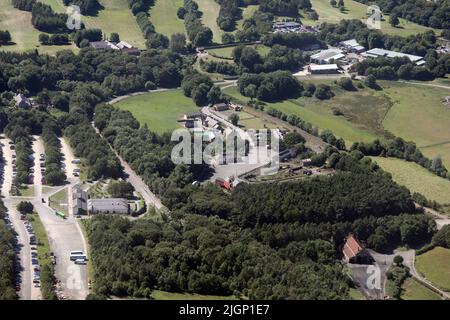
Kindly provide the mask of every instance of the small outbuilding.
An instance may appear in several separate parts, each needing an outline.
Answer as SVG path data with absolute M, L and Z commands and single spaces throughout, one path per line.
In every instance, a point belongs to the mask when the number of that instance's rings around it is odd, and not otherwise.
M 342 250 L 344 261 L 348 263 L 355 264 L 371 264 L 374 260 L 370 254 L 358 240 L 351 234 L 349 234 L 346 239 Z

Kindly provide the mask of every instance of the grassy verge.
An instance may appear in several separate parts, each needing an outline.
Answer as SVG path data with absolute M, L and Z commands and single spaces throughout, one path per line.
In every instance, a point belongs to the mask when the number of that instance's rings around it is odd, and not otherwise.
M 445 291 L 450 291 L 450 250 L 442 247 L 435 247 L 435 248 L 423 254 L 418 256 L 416 260 L 416 268 L 418 272 L 430 281 L 440 288 Z
M 49 241 L 44 227 L 40 219 L 38 214 L 35 213 L 27 216 L 28 221 L 31 223 L 36 236 L 38 257 L 40 269 L 41 289 L 42 295 L 44 300 L 56 300 L 56 295 L 54 289 L 55 280 L 54 275 L 54 268 L 52 264 L 51 257 L 51 250 Z
M 401 298 L 403 300 L 441 300 L 440 296 L 431 290 L 421 284 L 412 278 L 405 279 L 402 289 L 402 293 Z
M 56 193 L 50 197 L 49 198 L 49 206 L 53 209 L 57 211 L 60 211 L 68 215 L 68 192 L 67 188 L 64 188 Z M 62 205 L 62 204 L 66 204 L 67 205 Z
M 19 189 L 20 195 L 20 196 L 27 197 L 33 197 L 35 192 L 34 184 L 29 186 L 24 186 Z

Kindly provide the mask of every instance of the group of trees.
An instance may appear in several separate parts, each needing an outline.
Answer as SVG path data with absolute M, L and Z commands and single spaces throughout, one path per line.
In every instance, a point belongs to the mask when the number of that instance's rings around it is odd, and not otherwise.
M 4 218 L 6 214 L 6 208 L 0 199 L 0 250 L 1 254 L 0 259 L 0 300 L 14 300 L 18 298 L 14 287 L 15 281 L 15 273 L 14 269 L 15 265 L 14 238 L 13 231 L 9 228 L 4 221 Z
M 424 156 L 420 150 L 416 146 L 415 142 L 407 142 L 397 136 L 396 138 L 383 141 L 377 139 L 372 142 L 368 143 L 359 142 L 352 145 L 351 150 L 357 150 L 364 155 L 371 156 L 377 156 L 394 157 L 414 162 L 434 173 L 437 175 L 450 180 L 450 172 L 445 167 L 442 162 L 442 159 L 438 156 L 431 160 Z
M 339 248 L 350 232 L 376 250 L 385 251 L 401 244 L 410 245 L 429 240 L 436 228 L 432 218 L 417 212 L 409 191 L 393 182 L 390 176 L 381 171 L 372 171 L 369 166 L 357 163 L 361 161 L 348 154 L 346 162 L 355 164 L 344 167 L 347 172 L 339 172 L 331 176 L 280 184 L 241 184 L 229 195 L 210 184 L 194 189 L 188 184 L 169 193 L 163 198 L 172 209 L 171 219 L 163 223 L 142 219 L 131 221 L 120 217 L 98 216 L 91 220 L 87 228 L 96 278 L 94 292 L 101 295 L 149 297 L 153 289 L 180 292 L 193 292 L 207 294 L 244 296 L 251 299 L 348 299 L 348 283 L 338 261 L 340 255 Z M 98 113 L 108 112 L 112 122 L 136 126 L 117 115 L 124 112 L 105 105 Z M 103 129 L 112 133 L 111 139 L 116 143 L 125 130 L 115 126 Z M 125 150 L 121 149 L 125 154 L 141 154 L 141 149 Z
M 42 32 L 39 36 L 39 42 L 44 45 L 66 45 L 70 43 L 69 35 L 65 34 L 54 34 L 50 35 L 43 33 Z
M 43 140 L 45 149 L 45 172 L 44 177 L 46 184 L 51 185 L 59 185 L 63 184 L 66 180 L 66 175 L 62 169 L 61 164 L 63 160 L 63 155 L 61 151 L 61 143 L 56 133 L 54 127 L 44 127 L 41 136 Z
M 32 166 L 33 162 L 30 156 L 33 154 L 32 147 L 32 137 L 29 128 L 21 126 L 16 122 L 14 120 L 10 121 L 6 127 L 5 130 L 6 135 L 14 142 L 14 146 L 16 155 L 15 163 L 17 175 L 13 180 L 13 188 L 19 188 L 22 184 L 26 184 L 30 183 L 30 178 L 29 173 Z
M 266 56 L 262 57 L 256 49 L 251 46 L 246 46 L 242 45 L 234 48 L 232 54 L 234 62 L 239 66 L 242 73 L 252 73 L 271 72 L 279 70 L 296 70 L 302 67 L 306 63 L 307 57 L 300 49 L 292 49 L 288 47 L 280 45 L 274 45 Z
M 318 131 L 317 127 L 315 127 L 310 123 L 305 121 L 299 117 L 295 115 L 287 115 L 281 111 L 278 110 L 273 108 L 270 108 L 267 112 L 268 114 L 272 116 L 280 119 L 289 123 L 290 124 L 300 128 L 301 129 L 315 136 L 318 136 Z
M 185 28 L 189 39 L 195 47 L 201 46 L 205 46 L 211 44 L 213 38 L 213 34 L 212 30 L 208 27 L 203 25 L 201 20 L 202 12 L 198 8 L 198 4 L 193 0 L 184 0 L 184 4 L 180 14 L 179 10 L 179 17 L 184 19 Z
M 245 96 L 252 98 L 256 98 L 263 101 L 272 101 L 281 100 L 298 97 L 303 90 L 303 86 L 296 78 L 292 76 L 290 72 L 282 71 L 274 71 L 276 72 L 268 73 L 252 74 L 246 73 L 241 76 L 238 81 L 238 88 L 240 93 Z
M 264 44 L 271 47 L 277 44 L 297 49 L 305 49 L 311 47 L 311 46 L 326 47 L 324 43 L 320 40 L 316 34 L 312 33 L 271 33 L 266 36 L 263 40 Z
M 184 95 L 192 98 L 195 103 L 199 106 L 203 106 L 207 104 L 214 104 L 223 100 L 220 88 L 214 85 L 211 79 L 206 75 L 198 72 L 192 69 L 188 69 L 185 73 L 183 80 L 181 84 L 183 91 Z
M 100 29 L 82 29 L 76 31 L 73 37 L 73 40 L 76 45 L 81 48 L 87 47 L 89 46 L 89 42 L 100 41 L 101 41 L 103 37 L 102 30 Z
M 282 16 L 292 16 L 297 17 L 300 9 L 307 10 L 311 9 L 312 7 L 310 0 L 286 0 L 282 1 L 278 0 L 260 0 L 260 6 L 259 10 L 265 12 L 269 12 L 275 15 Z
M 450 71 L 450 56 L 443 56 L 437 60 L 434 58 L 433 67 L 427 64 L 424 66 L 417 66 L 413 63 L 412 63 L 408 57 L 402 57 L 388 58 L 382 57 L 366 59 L 353 65 L 352 70 L 357 72 L 358 74 L 367 76 L 371 75 L 378 79 L 383 79 L 390 80 L 399 79 L 411 80 L 409 79 L 422 80 L 431 80 L 437 77 L 443 76 Z
M 110 143 L 119 154 L 155 193 L 160 195 L 163 200 L 173 194 L 177 190 L 189 184 L 194 181 L 194 177 L 199 177 L 207 167 L 206 165 L 195 165 L 175 164 L 171 159 L 171 155 L 174 142 L 171 142 L 169 133 L 160 136 L 155 133 L 151 132 L 147 126 L 141 127 L 138 121 L 134 118 L 130 112 L 117 109 L 108 105 L 97 105 L 94 120 L 95 125 L 100 131 L 105 139 Z M 171 201 L 167 200 L 165 204 L 171 207 Z M 178 203 L 177 197 L 175 194 L 174 204 Z
M 235 29 L 237 21 L 242 18 L 242 9 L 238 6 L 243 0 L 216 0 L 220 6 L 219 14 L 216 20 L 217 24 L 222 30 L 227 31 L 232 31 Z
M 32 18 L 31 22 L 36 29 L 49 33 L 63 33 L 68 31 L 66 24 L 68 20 L 68 15 L 64 13 L 55 13 L 52 8 L 48 5 L 44 4 L 40 2 L 36 2 L 32 7 Z
M 240 71 L 238 67 L 235 64 L 227 62 L 214 60 L 206 61 L 202 59 L 200 59 L 200 65 L 201 69 L 209 73 L 218 73 L 230 76 L 234 76 L 238 75 Z
M 99 0 L 63 0 L 64 5 L 66 6 L 75 5 L 79 7 L 80 9 L 81 14 L 86 15 L 96 15 L 98 12 L 102 7 L 98 1 Z
M 12 40 L 10 32 L 7 30 L 0 30 L 0 45 L 5 45 L 9 44 Z
M 30 11 L 32 13 L 32 17 L 31 21 L 34 27 L 39 30 L 50 33 L 63 33 L 68 31 L 66 23 L 68 19 L 68 15 L 64 13 L 55 13 L 52 8 L 48 5 L 42 3 L 35 0 L 11 0 L 14 7 L 20 10 L 26 11 Z M 89 1 L 98 1 L 96 0 L 86 0 Z M 84 0 L 77 0 L 82 1 Z
M 429 1 L 423 0 L 374 0 L 376 1 L 368 0 L 356 0 L 359 2 L 366 4 L 376 4 L 383 9 L 383 12 L 403 18 L 416 23 L 434 28 L 446 29 L 450 29 L 450 23 L 448 18 L 450 14 L 450 8 L 446 0 Z
M 99 179 L 103 177 L 108 178 L 118 178 L 122 176 L 122 168 L 119 161 L 107 144 L 95 131 L 87 120 L 82 122 L 72 124 L 66 127 L 63 134 L 68 137 L 69 142 L 76 156 L 85 159 L 88 169 L 87 176 L 91 179 Z

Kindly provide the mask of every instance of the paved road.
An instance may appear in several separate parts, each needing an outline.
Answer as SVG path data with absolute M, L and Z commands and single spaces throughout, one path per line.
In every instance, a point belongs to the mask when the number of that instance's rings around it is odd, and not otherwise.
M 128 164 L 125 160 L 121 158 L 114 148 L 108 143 L 111 149 L 115 154 L 118 158 L 126 174 L 126 181 L 130 182 L 133 186 L 135 190 L 141 194 L 147 206 L 153 206 L 158 209 L 165 208 L 161 201 L 149 188 L 139 176 L 134 171 Z M 92 125 L 98 134 L 101 136 L 101 134 L 97 128 L 96 128 L 92 122 Z
M 76 251 L 80 250 L 87 253 L 87 248 L 77 221 L 74 217 L 70 216 L 65 220 L 55 215 L 52 209 L 36 200 L 33 203 L 39 215 L 42 222 L 45 227 L 52 251 L 55 253 L 57 263 L 55 267 L 55 275 L 61 284 L 61 290 L 65 299 L 84 300 L 88 293 L 87 272 L 87 267 L 74 264 L 70 259 L 70 251 Z
M 6 138 L 1 140 L 4 159 L 5 161 L 3 169 L 4 175 L 3 184 L 1 188 L 4 197 L 3 201 L 8 211 L 8 215 L 16 233 L 17 233 L 17 243 L 20 248 L 18 256 L 20 258 L 21 270 L 20 274 L 21 282 L 21 289 L 19 293 L 20 299 L 29 300 L 34 300 L 41 299 L 41 293 L 39 288 L 35 288 L 32 282 L 31 250 L 30 249 L 28 232 L 27 231 L 22 220 L 20 220 L 20 216 L 16 208 L 17 205 L 22 199 L 14 197 L 9 197 L 9 193 L 12 181 L 12 156 L 13 152 L 10 149 L 9 144 L 10 140 Z
M 254 170 L 265 166 L 270 163 L 272 158 L 276 154 L 264 146 L 257 146 L 256 141 L 249 141 L 250 149 L 248 154 L 242 163 L 219 164 L 213 163 L 212 165 L 215 171 L 214 175 L 211 178 L 212 181 L 218 178 L 227 178 L 231 176 L 235 176 L 237 177 Z M 247 133 L 242 129 L 234 125 L 215 112 L 211 111 L 208 107 L 202 107 L 202 113 L 218 121 L 228 128 L 235 131 L 240 137 L 244 138 L 248 137 Z M 262 171 L 263 174 L 266 171 Z
M 439 230 L 445 225 L 449 225 L 450 223 L 450 217 L 430 208 L 424 207 L 423 207 L 417 203 L 415 203 L 416 208 L 423 208 L 426 214 L 428 214 L 432 216 L 436 223 L 438 231 Z

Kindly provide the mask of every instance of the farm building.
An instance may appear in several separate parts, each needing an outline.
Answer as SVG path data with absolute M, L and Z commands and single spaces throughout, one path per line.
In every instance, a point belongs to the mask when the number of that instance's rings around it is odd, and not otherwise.
M 364 51 L 366 49 L 355 40 L 357 39 L 351 39 L 349 40 L 343 41 L 339 43 L 341 47 L 342 48 L 348 52 L 359 53 Z
M 30 99 L 29 99 L 22 94 L 20 93 L 21 94 L 17 94 L 14 98 L 15 102 L 15 106 L 18 108 L 25 109 L 31 108 L 32 106 Z
M 129 214 L 130 210 L 127 200 L 122 198 L 107 198 L 103 199 L 89 199 L 87 205 L 89 214 L 108 214 L 112 213 L 125 214 Z
M 363 53 L 361 54 L 365 57 L 386 57 L 390 58 L 401 57 L 407 57 L 409 58 L 411 62 L 415 63 L 417 65 L 421 65 L 425 64 L 423 57 L 415 55 L 407 54 L 399 52 L 392 51 L 379 48 L 374 48 Z
M 137 55 L 141 52 L 140 51 L 139 49 L 134 47 L 130 44 L 124 41 L 121 41 L 115 45 L 123 52 L 132 55 Z
M 111 49 L 115 50 L 119 50 L 119 47 L 118 47 L 114 44 L 108 41 L 94 41 L 89 43 L 89 46 L 97 50 Z
M 224 111 L 229 109 L 229 108 L 228 104 L 224 103 L 218 103 L 213 106 L 213 110 L 218 111 Z
M 373 259 L 370 254 L 359 242 L 352 234 L 349 234 L 346 239 L 342 252 L 344 257 L 345 262 L 355 264 L 369 264 L 373 262 Z
M 340 49 L 327 49 L 319 52 L 311 56 L 311 61 L 312 63 L 321 64 L 330 64 L 330 62 L 335 61 L 336 61 L 345 57 L 342 50 Z
M 310 65 L 308 68 L 308 69 L 311 73 L 312 74 L 329 74 L 338 73 L 339 68 L 337 64 L 326 64 L 322 65 Z
M 277 31 L 289 31 L 293 30 L 298 29 L 301 27 L 301 24 L 297 22 L 289 21 L 291 22 L 275 22 L 273 25 L 273 29 Z

